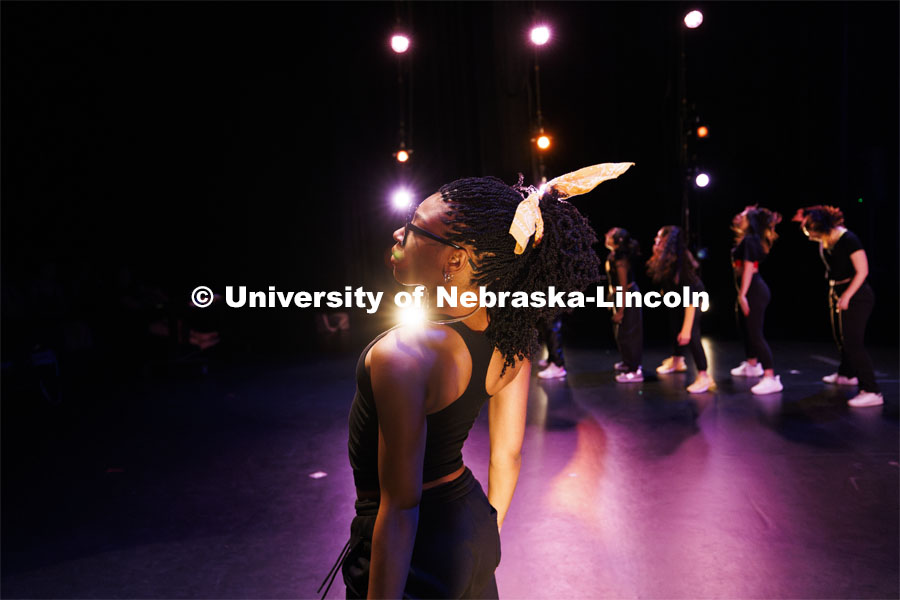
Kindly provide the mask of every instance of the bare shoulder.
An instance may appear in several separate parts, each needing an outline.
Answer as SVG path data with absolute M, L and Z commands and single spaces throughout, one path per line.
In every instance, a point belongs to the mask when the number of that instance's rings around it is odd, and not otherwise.
M 427 324 L 423 325 L 401 325 L 391 330 L 372 346 L 370 358 L 370 369 L 373 374 L 378 371 L 396 376 L 411 375 L 427 375 L 434 366 L 439 357 L 452 342 L 448 328 L 438 325 Z

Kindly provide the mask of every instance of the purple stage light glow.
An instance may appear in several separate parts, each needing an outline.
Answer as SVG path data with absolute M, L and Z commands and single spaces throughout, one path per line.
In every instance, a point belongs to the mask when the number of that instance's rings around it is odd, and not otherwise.
M 687 27 L 691 29 L 698 28 L 702 24 L 703 20 L 703 13 L 697 10 L 693 10 L 686 14 L 684 18 L 684 22 Z
M 541 46 L 545 44 L 549 41 L 550 37 L 550 31 L 548 27 L 544 25 L 540 25 L 533 28 L 530 35 L 532 43 L 536 45 Z
M 410 44 L 410 39 L 406 35 L 398 34 L 391 37 L 391 46 L 393 51 L 399 54 L 406 52 L 409 48 Z
M 404 209 L 408 208 L 410 204 L 412 199 L 411 195 L 406 189 L 400 189 L 395 191 L 392 197 L 392 202 L 396 209 Z

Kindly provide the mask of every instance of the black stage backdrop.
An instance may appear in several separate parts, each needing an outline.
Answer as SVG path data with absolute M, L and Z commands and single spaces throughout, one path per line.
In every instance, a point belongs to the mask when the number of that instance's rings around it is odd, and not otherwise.
M 262 290 L 340 290 L 346 285 L 395 291 L 383 258 L 401 218 L 387 202 L 393 186 L 408 180 L 420 198 L 456 177 L 491 174 L 513 183 L 520 171 L 533 182 L 530 136 L 533 49 L 527 41 L 533 3 L 2 3 L 2 268 L 4 360 L 33 345 L 101 349 L 113 354 L 122 342 L 121 318 L 132 319 L 134 344 L 156 311 L 186 312 L 190 290 L 202 283 L 221 293 L 227 283 Z M 695 249 L 706 249 L 702 272 L 714 304 L 703 325 L 713 335 L 736 338 L 732 309 L 734 295 L 728 258 L 731 215 L 755 202 L 782 212 L 781 238 L 762 271 L 773 292 L 767 329 L 773 339 L 828 339 L 824 274 L 815 249 L 789 220 L 797 207 L 824 202 L 840 206 L 867 249 L 878 303 L 869 339 L 894 346 L 898 329 L 898 4 L 856 3 L 710 3 L 701 29 L 684 32 L 687 95 L 712 134 L 691 150 L 713 178 L 707 190 L 691 190 Z M 676 3 L 555 3 L 536 4 L 555 32 L 551 43 L 540 50 L 541 88 L 546 127 L 555 138 L 546 162 L 550 177 L 597 162 L 634 161 L 638 165 L 620 179 L 574 201 L 601 233 L 613 225 L 631 229 L 648 252 L 658 227 L 681 221 L 681 173 L 678 162 L 678 56 L 684 6 Z M 311 347 L 313 310 L 294 309 L 214 312 L 233 349 L 295 351 Z M 400 109 L 396 58 L 386 43 L 398 13 L 411 27 L 412 162 L 401 169 L 394 160 Z M 571 316 L 572 336 L 608 342 L 608 312 L 594 308 Z M 377 330 L 390 315 L 369 318 L 354 310 L 351 322 Z M 649 336 L 660 340 L 661 317 L 647 310 Z

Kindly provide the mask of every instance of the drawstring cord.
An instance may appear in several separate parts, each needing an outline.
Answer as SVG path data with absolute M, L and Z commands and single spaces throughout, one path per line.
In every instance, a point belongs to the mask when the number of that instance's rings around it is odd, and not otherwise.
M 321 597 L 324 600 L 324 599 L 331 587 L 337 574 L 340 570 L 342 563 L 346 557 L 352 551 L 351 540 L 348 540 L 341 552 L 337 560 L 328 573 L 316 592 L 318 594 L 328 581 L 328 585 Z
M 841 352 L 843 352 L 844 341 L 843 337 L 842 316 L 842 311 L 836 310 L 840 299 L 834 289 L 833 284 L 829 291 L 829 309 L 833 336 Z

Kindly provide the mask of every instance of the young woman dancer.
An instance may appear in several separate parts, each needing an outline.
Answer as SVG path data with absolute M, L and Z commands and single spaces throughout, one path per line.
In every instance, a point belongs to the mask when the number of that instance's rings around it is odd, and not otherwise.
M 883 404 L 883 397 L 876 381 L 870 357 L 864 346 L 865 329 L 874 306 L 875 295 L 867 281 L 868 263 L 866 254 L 858 237 L 843 225 L 844 219 L 841 211 L 835 207 L 818 205 L 801 209 L 794 220 L 801 220 L 802 231 L 811 241 L 818 242 L 820 255 L 825 265 L 829 286 L 828 296 L 833 334 L 841 354 L 841 362 L 837 372 L 822 378 L 824 382 L 842 385 L 859 385 L 859 393 L 847 403 L 854 407 L 878 406 Z
M 771 298 L 770 290 L 759 273 L 759 264 L 764 260 L 778 236 L 774 228 L 781 220 L 781 214 L 755 206 L 749 206 L 733 218 L 732 227 L 735 234 L 735 246 L 730 254 L 735 277 L 735 283 L 738 294 L 735 309 L 744 336 L 746 360 L 730 371 L 733 377 L 763 377 L 763 379 L 751 388 L 751 392 L 758 395 L 780 392 L 783 388 L 780 378 L 774 374 L 774 363 L 771 351 L 763 333 L 764 315 Z
M 640 306 L 615 308 L 612 318 L 615 340 L 623 360 L 615 365 L 616 371 L 623 371 L 616 375 L 616 381 L 622 383 L 643 382 L 641 362 L 643 345 L 642 311 Z M 640 254 L 638 241 L 632 239 L 627 230 L 620 228 L 612 228 L 605 235 L 605 245 L 610 251 L 606 263 L 606 268 L 610 290 L 610 297 L 613 297 L 616 287 L 621 286 L 623 291 L 639 291 L 634 275 L 633 265 L 637 263 Z
M 461 307 L 430 311 L 422 326 L 400 325 L 379 336 L 363 351 L 357 366 L 357 392 L 350 411 L 349 454 L 357 492 L 356 513 L 347 544 L 339 559 L 349 598 L 497 598 L 494 571 L 500 560 L 500 532 L 518 479 L 530 376 L 530 355 L 537 345 L 536 323 L 559 312 L 555 308 Z M 509 186 L 494 178 L 464 178 L 444 186 L 420 204 L 394 236 L 392 263 L 395 279 L 405 285 L 422 285 L 433 299 L 439 287 L 456 286 L 458 295 L 484 286 L 490 291 L 582 290 L 599 277 L 599 261 L 591 247 L 597 237 L 584 217 L 562 198 L 588 191 L 601 181 L 615 177 L 631 164 L 592 166 L 550 182 L 544 191 Z M 461 448 L 483 404 L 489 400 L 490 460 L 487 497 L 462 459 Z
M 560 317 L 556 317 L 553 321 L 543 321 L 538 324 L 539 341 L 547 345 L 548 357 L 543 369 L 538 372 L 537 376 L 542 379 L 554 379 L 566 377 L 567 373 L 565 365 L 561 331 L 562 329 L 562 321 Z
M 676 226 L 666 226 L 659 230 L 654 241 L 653 253 L 647 264 L 648 272 L 654 283 L 662 287 L 663 293 L 670 291 L 681 291 L 684 286 L 689 286 L 691 293 L 703 291 L 704 287 L 697 273 L 698 264 L 687 248 L 685 237 L 681 229 Z M 715 385 L 712 379 L 707 372 L 707 362 L 700 338 L 700 312 L 697 307 L 689 306 L 685 308 L 669 309 L 670 329 L 674 339 L 673 354 L 664 360 L 656 371 L 662 374 L 687 371 L 684 359 L 684 346 L 688 346 L 695 362 L 698 373 L 695 381 L 686 388 L 689 393 L 704 393 Z

